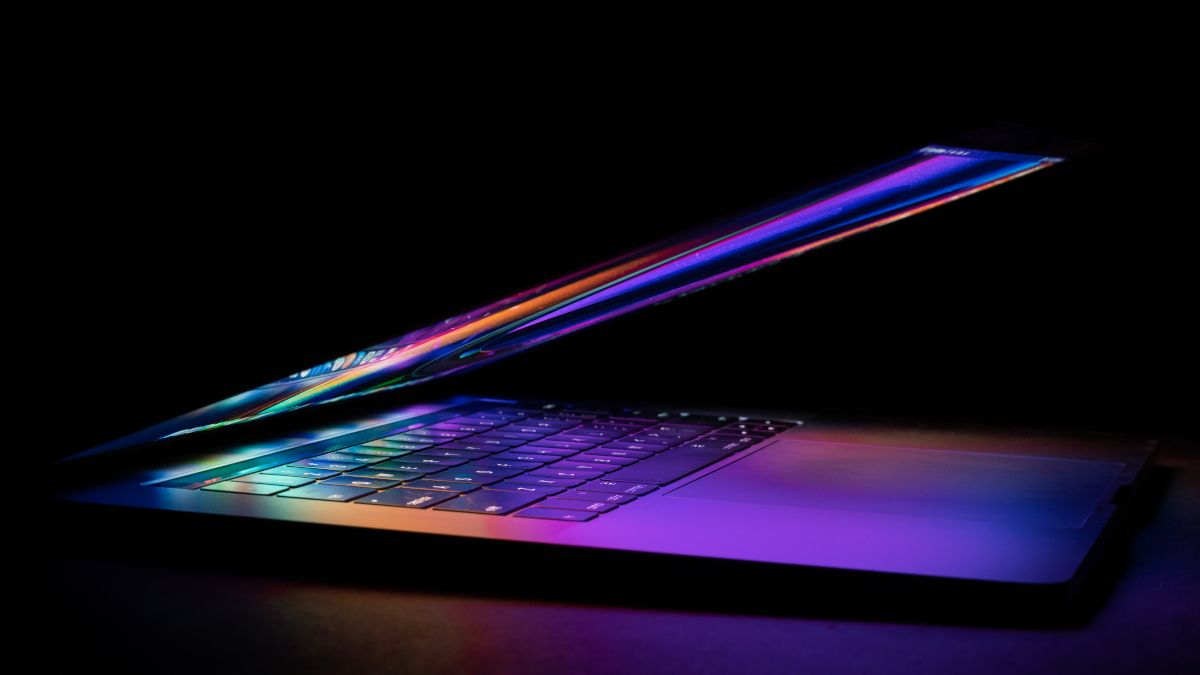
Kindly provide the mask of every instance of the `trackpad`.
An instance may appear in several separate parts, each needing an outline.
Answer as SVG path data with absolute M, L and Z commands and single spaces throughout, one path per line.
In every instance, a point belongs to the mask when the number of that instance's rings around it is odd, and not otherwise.
M 864 511 L 920 516 L 993 521 L 1047 527 L 1081 527 L 1109 491 L 1124 465 L 1119 463 L 1051 458 L 1032 456 L 801 441 L 781 441 L 672 492 L 668 496 L 845 511 Z

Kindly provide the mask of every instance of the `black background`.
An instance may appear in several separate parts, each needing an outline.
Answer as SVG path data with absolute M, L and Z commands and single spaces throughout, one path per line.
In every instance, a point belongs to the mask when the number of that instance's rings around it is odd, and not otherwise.
M 259 66 L 208 67 L 218 43 L 196 50 L 195 64 L 156 64 L 153 49 L 131 55 L 136 68 L 78 56 L 45 85 L 56 94 L 33 138 L 44 151 L 25 178 L 43 187 L 21 233 L 33 243 L 13 248 L 14 294 L 29 318 L 9 329 L 31 339 L 19 358 L 34 369 L 27 410 L 44 423 L 37 445 L 47 457 L 79 450 L 573 270 L 679 229 L 993 121 L 1023 123 L 1105 143 L 1105 150 L 680 300 L 618 319 L 457 378 L 467 393 L 671 402 L 1126 430 L 1157 437 L 1191 432 L 1196 377 L 1192 224 L 1175 199 L 1188 195 L 1187 112 L 1161 96 L 1187 80 L 1148 82 L 1159 63 L 1095 64 L 1110 43 L 1051 60 L 1040 49 L 1051 33 L 1037 29 L 1032 44 L 1005 44 L 1000 52 L 1036 51 L 1033 67 L 980 71 L 976 57 L 1000 43 L 935 42 L 936 58 L 870 60 L 885 84 L 865 81 L 865 68 L 846 67 L 844 89 L 812 81 L 845 53 L 772 61 L 784 74 L 765 74 L 762 62 L 718 81 L 705 70 L 686 88 L 668 64 L 634 88 L 620 75 L 601 87 L 568 68 L 534 83 L 500 66 L 474 80 L 438 73 L 436 88 L 413 80 L 437 55 L 357 78 L 353 66 L 319 77 L 286 52 Z M 396 623 L 360 619 L 365 594 L 321 595 L 311 615 L 275 600 L 305 597 L 312 580 L 291 581 L 293 542 L 208 524 L 196 541 L 220 543 L 157 559 L 158 538 L 180 526 L 122 529 L 102 513 L 97 524 L 63 519 L 41 529 L 52 598 L 37 594 L 49 635 L 67 636 L 81 647 L 54 656 L 209 669 L 213 662 L 311 666 L 309 645 L 328 647 L 342 666 L 373 647 L 386 659 L 425 652 L 421 619 L 441 617 L 440 604 L 373 599 L 417 620 L 414 634 L 375 639 Z M 740 645 L 796 645 L 795 624 L 762 634 L 760 623 L 733 621 L 694 631 L 704 612 L 650 616 L 660 631 L 677 627 L 687 651 L 724 640 L 737 659 L 772 656 Z M 979 663 L 1006 663 L 978 643 L 992 641 L 1006 654 L 1035 658 L 1055 640 L 1010 643 L 990 632 L 930 631 L 924 644 L 904 632 L 895 644 Z M 1154 576 L 1142 582 L 1160 593 L 1108 625 L 1113 633 L 1147 625 L 1162 639 L 1144 649 L 1180 659 L 1179 625 L 1160 614 L 1171 599 L 1185 606 L 1188 593 Z M 1080 649 L 1083 633 L 1059 663 L 1073 665 L 1082 653 L 1118 666 L 1141 656 L 1125 642 L 1104 639 L 1105 650 Z M 380 560 L 330 545 L 328 555 L 355 561 L 333 588 L 369 586 L 358 574 Z M 592 645 L 615 624 L 603 607 L 573 640 Z M 1185 570 L 1190 549 L 1167 530 L 1158 556 Z M 865 651 L 827 649 L 832 623 L 813 641 L 828 660 Z M 537 641 L 537 649 L 506 643 L 497 652 L 530 656 L 557 652 Z M 263 565 L 230 575 L 221 566 L 256 559 Z M 507 621 L 503 608 L 476 605 L 472 610 Z
M 62 419 L 55 455 L 77 450 L 500 297 L 705 220 L 913 149 L 953 132 L 999 121 L 1025 124 L 1104 143 L 1103 151 L 674 302 L 620 318 L 460 377 L 463 392 L 843 412 L 859 414 L 1124 429 L 1154 435 L 1187 429 L 1196 364 L 1189 325 L 1194 285 L 1183 220 L 1164 203 L 1173 193 L 1169 156 L 1180 132 L 1151 100 L 1131 115 L 1126 92 L 1085 83 L 971 92 L 821 98 L 763 90 L 715 89 L 647 98 L 642 92 L 471 90 L 389 99 L 284 91 L 258 82 L 89 90 L 89 115 L 72 114 L 71 150 L 60 167 L 64 189 L 45 204 L 44 246 L 54 257 L 32 284 L 49 372 L 41 371 L 41 410 Z

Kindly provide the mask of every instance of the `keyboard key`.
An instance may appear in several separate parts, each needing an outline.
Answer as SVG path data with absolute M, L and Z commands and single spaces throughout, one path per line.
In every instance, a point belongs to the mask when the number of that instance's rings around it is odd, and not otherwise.
M 520 424 L 524 426 L 532 426 L 545 429 L 554 430 L 561 430 L 568 429 L 577 425 L 579 421 L 573 420 L 566 420 L 539 418 L 535 419 L 522 420 Z
M 750 419 L 746 422 L 759 425 L 771 425 L 789 428 L 795 426 L 796 422 L 794 422 L 783 420 L 757 419 Z
M 511 460 L 507 460 L 492 458 L 486 459 L 476 460 L 472 463 L 478 466 L 484 466 L 503 469 L 524 470 L 534 468 L 539 468 L 544 465 L 539 462 L 531 462 Z
M 584 511 L 542 508 L 540 507 L 531 507 L 517 513 L 515 517 L 533 518 L 566 521 L 571 522 L 585 522 L 597 517 L 598 513 Z
M 730 452 L 736 452 L 748 446 L 746 444 L 738 441 L 722 440 L 716 439 L 712 437 L 709 437 L 695 441 L 692 441 L 680 447 L 684 448 L 705 449 L 709 448 L 714 449 L 721 449 Z
M 657 453 L 666 450 L 668 446 L 663 444 L 649 443 L 637 443 L 625 440 L 615 442 L 607 443 L 602 448 L 616 450 L 630 450 L 640 452 Z
M 694 448 L 685 446 L 668 450 L 630 466 L 621 468 L 609 475 L 608 479 L 616 481 L 667 484 L 722 459 L 729 456 L 734 451 L 717 448 Z
M 356 503 L 404 507 L 411 508 L 426 508 L 458 496 L 453 492 L 441 492 L 430 490 L 409 489 L 401 487 L 382 491 L 359 499 Z
M 358 471 L 349 473 L 345 475 L 350 477 L 402 482 L 414 480 L 419 478 L 425 474 L 418 472 L 383 471 L 372 469 L 365 469 Z
M 379 458 L 375 456 L 356 455 L 351 453 L 339 452 L 331 452 L 313 457 L 311 459 L 329 462 L 362 463 L 385 461 L 387 458 Z
M 518 492 L 487 490 L 481 490 L 463 495 L 435 506 L 434 510 L 442 510 L 497 515 L 503 515 L 540 499 L 542 495 L 532 495 Z
M 520 492 L 528 494 L 536 494 L 546 496 L 554 495 L 563 492 L 565 488 L 552 486 L 524 484 L 509 481 L 505 481 L 492 485 L 488 486 L 484 489 Z
M 343 449 L 341 452 L 353 455 L 360 455 L 386 457 L 400 457 L 408 454 L 412 451 L 397 449 L 367 446 L 361 445 Z
M 434 480 L 474 483 L 474 484 L 487 485 L 518 475 L 522 471 L 493 468 L 489 467 L 478 467 L 470 465 L 440 472 L 429 477 Z
M 504 423 L 509 423 L 515 421 L 521 420 L 523 416 L 501 414 L 490 412 L 481 412 L 477 413 L 472 413 L 472 417 L 477 418 L 495 420 Z
M 447 423 L 489 427 L 500 426 L 507 423 L 504 421 L 479 417 L 469 416 L 465 417 L 454 418 L 446 421 Z
M 583 417 L 576 414 L 545 414 L 537 419 L 545 420 L 545 422 L 557 422 L 565 424 L 581 424 L 585 422 L 592 422 L 596 417 Z
M 492 455 L 491 459 L 524 462 L 546 463 L 558 460 L 558 456 L 553 455 L 529 454 L 517 451 L 508 452 Z
M 567 490 L 557 495 L 557 498 L 564 499 L 578 500 L 595 502 L 597 501 L 618 504 L 622 504 L 636 500 L 637 497 L 631 494 L 617 493 L 610 493 L 581 489 Z
M 468 483 L 432 480 L 428 479 L 422 479 L 405 482 L 404 487 L 408 488 L 458 493 L 469 492 L 480 488 L 480 485 Z
M 569 461 L 617 466 L 625 466 L 636 462 L 637 458 L 606 456 L 595 456 L 584 454 L 573 456 Z
M 698 440 L 703 441 L 711 440 L 716 441 L 733 442 L 742 443 L 741 447 L 748 447 L 761 441 L 762 439 L 752 436 L 739 436 L 717 433 Z
M 753 431 L 750 427 L 743 428 L 739 426 L 740 427 L 727 427 L 716 430 L 716 433 L 733 436 L 752 436 L 760 438 L 767 438 L 773 434 Z
M 340 472 L 329 470 L 310 468 L 303 468 L 287 466 L 279 466 L 259 473 L 263 474 L 283 476 L 290 476 L 314 479 L 315 480 L 337 475 Z
M 516 449 L 510 449 L 506 451 L 510 453 L 515 452 L 525 454 L 534 454 L 548 456 L 552 458 L 556 458 L 567 457 L 576 454 L 579 450 L 571 449 L 565 449 L 526 445 Z
M 540 437 L 553 433 L 553 430 L 542 427 L 531 426 L 518 423 L 505 426 L 501 430 L 504 432 L 512 432 L 530 434 Z
M 529 475 L 534 476 L 552 478 L 557 478 L 580 479 L 586 480 L 598 478 L 604 475 L 605 471 L 577 470 L 561 470 L 545 468 L 531 471 Z
M 643 459 L 654 455 L 653 452 L 619 449 L 604 447 L 602 448 L 597 448 L 585 451 L 588 456 L 602 456 L 619 457 L 637 459 Z
M 280 497 L 343 502 L 349 501 L 373 492 L 371 488 L 363 488 L 340 486 L 317 483 L 293 489 L 279 494 Z
M 694 437 L 700 435 L 699 433 L 687 433 L 675 431 L 642 430 L 636 434 L 636 438 L 646 439 L 646 442 L 660 442 L 666 444 L 677 443 Z M 633 442 L 638 442 L 637 440 L 629 439 Z M 652 439 L 659 439 L 657 441 Z
M 556 478 L 528 475 L 529 474 L 515 477 L 507 481 L 513 483 L 569 488 L 578 486 L 584 483 L 583 479 Z
M 497 438 L 522 441 L 540 440 L 544 434 L 532 433 L 524 433 L 513 431 L 508 431 L 508 426 L 500 430 L 495 430 L 479 435 L 476 440 L 490 439 Z
M 634 429 L 614 431 L 610 430 L 604 430 L 576 428 L 570 430 L 570 434 L 603 439 L 614 439 L 626 435 L 631 431 L 636 431 Z
M 426 427 L 405 432 L 410 436 L 442 438 L 447 439 L 457 439 L 470 436 L 475 432 L 461 431 L 456 431 Z
M 672 423 L 659 424 L 645 430 L 648 432 L 654 431 L 659 432 L 671 432 L 698 435 L 711 431 L 711 428 L 707 426 L 701 426 L 671 422 Z
M 509 415 L 519 417 L 535 417 L 544 414 L 545 410 L 530 408 L 506 407 L 499 407 L 488 412 L 496 414 Z
M 617 493 L 633 495 L 643 495 L 655 491 L 658 487 L 657 485 L 646 483 L 623 482 L 611 480 L 603 479 L 589 482 L 584 486 L 583 490 L 602 492 Z
M 435 444 L 453 441 L 449 438 L 414 435 L 407 433 L 401 433 L 375 441 L 370 442 L 370 444 L 381 443 L 389 443 L 428 444 Z
M 313 459 L 308 459 L 292 463 L 290 466 L 302 468 L 312 468 L 323 469 L 331 471 L 340 472 L 355 470 L 367 465 L 367 462 L 356 462 L 352 463 L 344 462 L 332 462 Z
M 595 446 L 595 443 L 583 443 L 563 441 L 547 440 L 538 440 L 527 445 L 526 447 L 538 447 L 558 449 L 567 449 L 577 451 L 585 450 Z
M 576 419 L 590 420 L 606 416 L 605 414 L 594 412 L 578 411 L 571 408 L 564 407 L 562 408 L 552 409 L 544 411 L 542 416 L 549 418 Z
M 486 457 L 491 453 L 477 451 L 461 450 L 445 446 L 441 446 L 435 449 L 416 453 L 412 457 L 434 457 L 457 458 L 467 460 L 477 459 Z
M 447 422 L 442 422 L 436 424 L 430 425 L 428 429 L 455 431 L 471 433 L 475 433 L 485 431 L 491 429 L 492 425 L 476 425 Z
M 324 481 L 320 484 L 326 485 L 330 485 L 367 488 L 374 489 L 383 489 L 392 487 L 398 484 L 400 481 L 392 480 L 385 480 L 370 478 L 366 478 L 347 476 L 339 476 Z
M 578 435 L 568 432 L 555 434 L 547 437 L 543 440 L 578 443 L 582 443 L 590 446 L 594 446 L 604 441 L 597 436 Z
M 523 444 L 527 441 L 516 439 L 511 439 L 491 437 L 485 437 L 481 435 L 472 438 L 470 443 L 490 447 L 497 450 L 518 446 Z
M 356 447 L 369 447 L 398 450 L 412 452 L 423 450 L 433 446 L 427 442 L 403 442 L 381 439 L 368 442 Z
M 478 452 L 486 454 L 502 451 L 508 448 L 495 445 L 477 443 L 472 439 L 468 439 L 464 441 L 456 441 L 438 446 L 437 450 L 455 450 L 473 452 Z
M 646 426 L 660 421 L 653 417 L 649 417 L 632 415 L 616 415 L 609 418 L 611 422 L 634 425 Z
M 734 421 L 734 417 L 726 416 L 700 415 L 689 413 L 681 413 L 677 416 L 672 416 L 668 415 L 672 422 L 710 426 L 717 426 Z
M 655 444 L 667 447 L 671 447 L 681 443 L 686 439 L 678 438 L 667 438 L 658 436 L 643 434 L 636 434 L 621 438 L 622 442 L 634 444 Z
M 439 470 L 439 467 L 434 465 L 428 465 L 403 459 L 401 460 L 395 460 L 373 466 L 372 469 L 376 470 L 424 474 Z
M 288 489 L 286 486 L 245 482 L 224 481 L 202 487 L 201 490 L 258 495 L 273 495 Z
M 423 453 L 418 453 L 407 457 L 399 462 L 408 462 L 419 466 L 432 467 L 451 467 L 465 464 L 470 460 L 453 457 L 449 457 L 427 456 Z
M 553 508 L 584 511 L 599 513 L 605 513 L 617 508 L 617 504 L 605 501 L 593 501 L 591 502 L 578 500 L 560 499 L 554 497 L 546 500 L 539 505 L 546 508 Z
M 289 487 L 296 487 L 310 483 L 315 480 L 311 478 L 294 476 L 285 476 L 257 473 L 236 478 L 232 480 L 239 482 L 256 483 Z
M 603 423 L 594 423 L 592 424 L 584 425 L 575 430 L 574 433 L 586 434 L 589 431 L 620 432 L 627 434 L 639 431 L 642 427 L 639 425 L 627 425 Z
M 619 465 L 590 464 L 585 462 L 576 461 L 575 459 L 569 459 L 551 464 L 545 468 L 550 470 L 571 471 L 593 471 L 606 472 L 613 471 L 619 468 Z

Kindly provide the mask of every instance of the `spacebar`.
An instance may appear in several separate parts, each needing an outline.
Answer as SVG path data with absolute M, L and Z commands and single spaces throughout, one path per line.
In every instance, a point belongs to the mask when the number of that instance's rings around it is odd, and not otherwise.
M 733 454 L 733 451 L 720 448 L 700 448 L 680 447 L 674 449 L 670 449 L 604 476 L 604 480 L 636 482 L 658 484 L 666 484 Z

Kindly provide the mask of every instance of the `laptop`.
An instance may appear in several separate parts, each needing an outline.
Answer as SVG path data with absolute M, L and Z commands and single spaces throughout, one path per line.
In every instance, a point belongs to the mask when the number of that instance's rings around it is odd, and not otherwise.
M 56 495 L 65 502 L 329 526 L 520 550 L 531 556 L 601 556 L 610 559 L 718 562 L 787 574 L 812 572 L 922 581 L 968 582 L 998 589 L 1074 588 L 1128 505 L 1151 460 L 1154 442 L 1096 435 L 922 427 L 825 418 L 792 411 L 741 410 L 732 391 L 728 407 L 688 409 L 629 401 L 518 400 L 496 393 L 423 397 L 422 391 L 447 390 L 455 375 L 617 316 L 661 303 L 1015 180 L 1030 181 L 1085 152 L 1083 145 L 1010 129 L 982 132 L 919 148 L 797 194 L 760 205 L 380 344 L 352 352 L 65 459 L 58 468 L 72 480 Z

